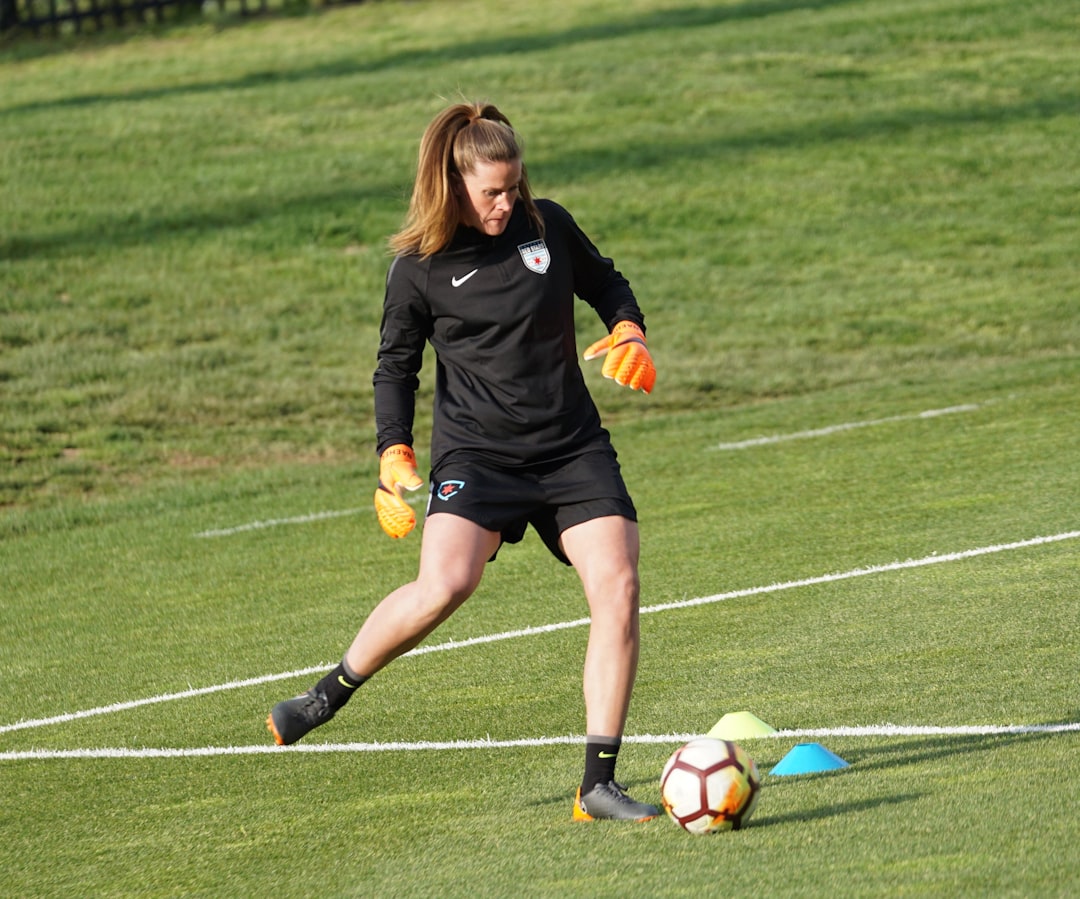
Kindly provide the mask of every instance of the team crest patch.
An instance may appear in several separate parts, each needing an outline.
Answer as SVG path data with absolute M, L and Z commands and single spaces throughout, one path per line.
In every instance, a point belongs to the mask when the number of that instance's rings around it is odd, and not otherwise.
M 440 483 L 435 495 L 442 501 L 447 501 L 462 491 L 465 486 L 465 482 L 461 480 L 448 480 Z
M 545 274 L 550 264 L 550 256 L 548 248 L 543 240 L 539 240 L 520 245 L 518 248 L 524 263 L 530 270 L 539 274 Z

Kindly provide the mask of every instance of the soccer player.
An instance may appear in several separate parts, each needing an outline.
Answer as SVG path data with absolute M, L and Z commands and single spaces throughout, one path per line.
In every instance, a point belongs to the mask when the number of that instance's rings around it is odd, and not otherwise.
M 460 103 L 445 109 L 429 124 L 421 140 L 415 184 L 405 225 L 389 242 L 396 255 L 388 272 L 374 389 L 379 476 L 374 502 L 380 524 L 389 537 L 403 538 L 415 527 L 415 516 L 402 491 L 422 487 L 412 446 L 415 397 L 426 342 L 435 350 L 436 364 L 429 495 L 417 579 L 388 594 L 370 613 L 340 663 L 305 694 L 276 704 L 266 722 L 278 745 L 291 744 L 333 717 L 363 683 L 399 655 L 413 649 L 472 594 L 503 543 L 518 543 L 531 524 L 556 559 L 575 568 L 583 585 L 591 619 L 584 665 L 586 755 L 584 775 L 573 805 L 573 819 L 647 820 L 659 814 L 655 806 L 633 800 L 613 777 L 639 654 L 639 536 L 636 513 L 609 438 L 585 384 L 577 356 L 574 325 L 574 295 L 591 305 L 609 333 L 585 350 L 585 360 L 605 356 L 602 373 L 619 384 L 650 393 L 656 372 L 646 345 L 643 316 L 629 284 L 560 205 L 532 197 L 518 137 L 507 118 L 492 104 Z

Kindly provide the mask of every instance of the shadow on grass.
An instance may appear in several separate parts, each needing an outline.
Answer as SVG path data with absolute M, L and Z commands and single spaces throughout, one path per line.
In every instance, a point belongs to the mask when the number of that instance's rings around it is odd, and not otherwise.
M 250 227 L 255 224 L 279 219 L 294 222 L 305 215 L 324 216 L 336 210 L 346 212 L 364 202 L 372 201 L 398 204 L 403 214 L 408 201 L 409 185 L 346 189 L 331 185 L 321 192 L 289 195 L 260 193 L 258 197 L 199 203 L 179 207 L 158 215 L 133 214 L 101 215 L 90 218 L 78 227 L 41 233 L 3 234 L 0 238 L 0 259 L 59 258 L 94 254 L 96 249 L 111 252 L 119 248 L 163 242 L 185 237 L 201 237 L 225 230 Z
M 911 793 L 892 796 L 880 797 L 848 802 L 835 803 L 818 808 L 782 814 L 754 815 L 751 819 L 748 826 L 756 829 L 775 825 L 810 822 L 843 815 L 847 815 L 915 801 L 922 798 L 927 794 Z
M 553 195 L 541 185 L 574 183 L 598 174 L 604 177 L 712 159 L 766 149 L 798 150 L 817 145 L 893 138 L 916 129 L 946 129 L 965 126 L 1004 125 L 1011 122 L 1048 119 L 1074 113 L 1080 106 L 1080 94 L 1044 94 L 1021 102 L 972 106 L 958 109 L 924 108 L 848 118 L 823 119 L 790 127 L 733 134 L 721 139 L 710 137 L 686 141 L 626 142 L 582 153 L 565 154 L 556 158 L 530 157 L 530 174 L 540 196 Z M 176 210 L 159 216 L 101 215 L 76 228 L 37 234 L 27 233 L 0 237 L 0 259 L 12 260 L 41 257 L 65 257 L 92 252 L 95 246 L 108 249 L 174 238 L 178 233 L 201 234 L 306 214 L 316 217 L 367 200 L 398 203 L 403 215 L 411 186 L 399 184 L 376 184 L 350 189 L 328 184 L 321 192 L 288 196 L 263 194 L 238 203 L 235 199 Z
M 171 96 L 250 88 L 269 83 L 279 84 L 378 72 L 399 68 L 415 69 L 452 62 L 473 61 L 481 58 L 535 53 L 603 40 L 620 38 L 644 32 L 694 29 L 734 21 L 759 19 L 797 11 L 818 10 L 834 6 L 850 4 L 853 0 L 758 0 L 727 7 L 693 6 L 659 11 L 550 32 L 533 32 L 519 36 L 474 40 L 426 49 L 404 51 L 369 59 L 342 57 L 333 61 L 287 71 L 272 70 L 252 73 L 238 78 L 148 89 L 89 94 L 14 106 L 0 111 L 0 115 L 64 107 L 77 108 L 102 103 L 145 100 Z M 296 13 L 284 10 L 260 17 L 296 18 Z M 239 27 L 251 20 L 239 19 L 233 27 Z
M 765 789 L 775 789 L 824 778 L 847 777 L 856 772 L 894 769 L 941 759 L 954 758 L 961 754 L 990 751 L 1014 744 L 1024 744 L 1061 736 L 1060 732 L 1037 732 L 1035 733 L 959 736 L 943 736 L 907 742 L 899 746 L 895 744 L 876 746 L 844 751 L 843 756 L 852 766 L 848 768 L 790 776 L 764 777 Z M 755 816 L 751 822 L 754 827 L 804 822 L 860 812 L 922 799 L 927 793 L 910 793 L 829 805 L 814 809 L 777 815 Z
M 1014 744 L 1029 744 L 1063 736 L 1061 732 L 1037 732 L 1031 733 L 958 736 L 946 736 L 922 739 L 897 745 L 887 745 L 864 747 L 849 751 L 844 758 L 860 771 L 892 769 L 945 758 L 954 758 L 962 754 L 990 751 Z
M 844 776 L 853 771 L 888 770 L 945 758 L 954 758 L 963 754 L 989 751 L 1016 744 L 1062 737 L 1066 732 L 1059 730 L 996 734 L 948 735 L 903 740 L 899 742 L 893 737 L 888 744 L 849 748 L 840 754 L 851 767 L 794 775 L 779 775 L 769 778 L 768 771 L 779 762 L 764 762 L 759 758 L 759 768 L 770 784 L 790 783 L 810 779 Z M 1078 718 L 1053 723 L 1049 726 L 1072 725 Z

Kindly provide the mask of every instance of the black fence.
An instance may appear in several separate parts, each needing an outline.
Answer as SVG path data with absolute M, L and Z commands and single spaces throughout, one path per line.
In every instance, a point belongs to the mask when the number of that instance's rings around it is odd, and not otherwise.
M 214 12 L 247 15 L 265 12 L 268 7 L 267 0 L 0 0 L 0 33 L 18 29 L 29 31 L 36 35 L 47 34 L 78 33 L 141 23 L 161 23 L 191 13 L 196 13 L 208 7 Z

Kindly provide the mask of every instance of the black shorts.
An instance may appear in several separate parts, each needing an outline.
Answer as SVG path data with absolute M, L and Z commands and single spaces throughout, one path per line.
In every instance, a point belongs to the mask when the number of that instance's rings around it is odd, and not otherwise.
M 461 516 L 488 530 L 500 533 L 502 543 L 517 543 L 522 540 L 527 526 L 531 524 L 553 555 L 567 565 L 571 564 L 559 545 L 560 535 L 568 528 L 596 518 L 614 515 L 637 521 L 636 511 L 623 480 L 615 452 L 611 448 L 591 450 L 569 461 L 539 466 L 519 466 L 511 469 L 498 467 L 474 457 L 456 457 L 431 472 L 431 490 L 427 510 L 428 515 L 445 512 Z

